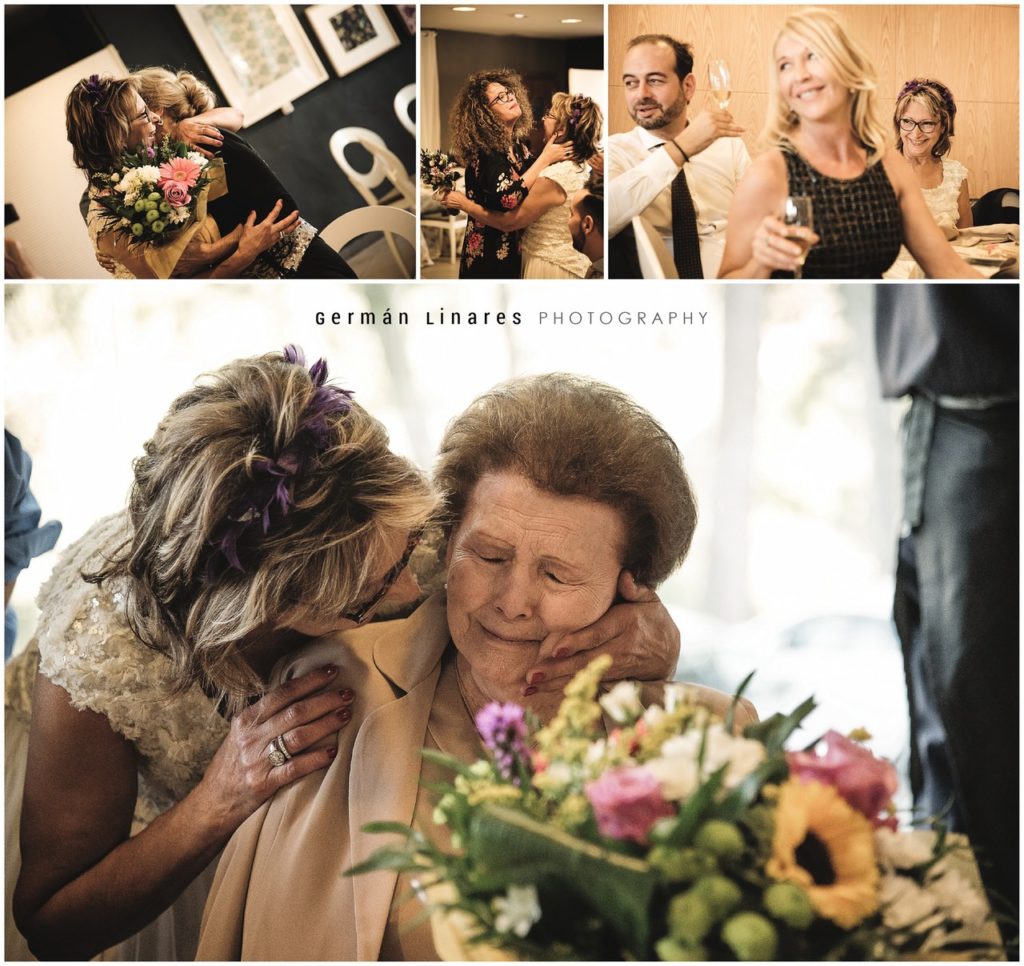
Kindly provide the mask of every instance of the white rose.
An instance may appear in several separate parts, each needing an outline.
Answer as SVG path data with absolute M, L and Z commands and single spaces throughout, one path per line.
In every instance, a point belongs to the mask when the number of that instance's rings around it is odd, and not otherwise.
M 765 748 L 759 741 L 733 736 L 720 723 L 708 727 L 705 749 L 704 770 L 705 776 L 712 774 L 724 765 L 728 765 L 723 784 L 727 788 L 733 788 L 755 770 L 765 759 Z
M 683 755 L 674 757 L 664 757 L 648 760 L 643 767 L 654 774 L 659 783 L 662 796 L 669 801 L 681 801 L 690 797 L 699 785 L 700 777 L 697 770 L 696 756 Z
M 880 889 L 879 898 L 884 924 L 893 929 L 903 929 L 912 927 L 915 932 L 926 932 L 942 921 L 941 913 L 936 921 L 934 914 L 937 908 L 935 898 L 908 877 L 891 875 L 883 878 Z
M 599 702 L 604 711 L 616 722 L 620 724 L 627 724 L 633 722 L 644 712 L 639 696 L 639 686 L 633 681 L 621 681 L 600 697 Z

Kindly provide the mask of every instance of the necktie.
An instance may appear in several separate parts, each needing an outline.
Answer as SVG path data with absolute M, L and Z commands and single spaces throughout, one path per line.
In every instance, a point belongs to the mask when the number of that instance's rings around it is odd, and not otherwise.
M 674 262 L 680 278 L 703 278 L 697 229 L 695 209 L 686 178 L 685 165 L 679 171 L 671 186 L 671 196 L 673 251 Z

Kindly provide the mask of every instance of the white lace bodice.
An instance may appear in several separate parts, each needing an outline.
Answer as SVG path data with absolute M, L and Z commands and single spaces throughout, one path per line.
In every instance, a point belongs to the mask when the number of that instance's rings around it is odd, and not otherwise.
M 523 236 L 523 255 L 542 258 L 583 279 L 591 266 L 590 259 L 573 248 L 571 235 L 568 225 L 572 198 L 585 184 L 591 171 L 588 165 L 581 165 L 571 161 L 562 161 L 545 168 L 539 177 L 550 179 L 561 187 L 566 197 L 562 204 L 546 211 L 532 224 L 527 227 Z
M 936 221 L 943 230 L 947 238 L 955 237 L 959 212 L 958 201 L 962 183 L 967 176 L 967 169 L 961 162 L 944 157 L 941 162 L 942 166 L 942 181 L 937 187 L 922 189 L 928 207 Z
M 168 658 L 142 644 L 128 627 L 123 608 L 123 593 L 115 583 L 97 586 L 81 580 L 81 570 L 97 567 L 121 543 L 127 531 L 124 512 L 101 520 L 65 552 L 39 594 L 40 621 L 29 651 L 38 647 L 41 673 L 68 693 L 74 707 L 104 714 L 113 729 L 133 743 L 139 757 L 139 790 L 133 831 L 137 831 L 182 798 L 199 780 L 227 732 L 227 722 L 218 715 L 214 702 L 196 686 L 183 694 L 171 695 Z

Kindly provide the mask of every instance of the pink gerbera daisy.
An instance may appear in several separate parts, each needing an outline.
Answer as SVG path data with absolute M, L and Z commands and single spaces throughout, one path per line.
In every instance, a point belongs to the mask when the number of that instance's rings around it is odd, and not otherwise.
M 175 158 L 160 165 L 159 170 L 160 177 L 158 184 L 162 189 L 166 183 L 177 183 L 189 188 L 193 187 L 197 182 L 202 169 L 200 165 L 187 158 Z

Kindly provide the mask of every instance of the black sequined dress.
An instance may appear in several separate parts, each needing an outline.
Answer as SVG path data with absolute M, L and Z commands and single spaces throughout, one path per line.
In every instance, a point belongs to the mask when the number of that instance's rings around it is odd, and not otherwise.
M 859 178 L 839 179 L 821 174 L 793 150 L 783 148 L 787 171 L 789 195 L 805 195 L 812 198 L 814 230 L 822 240 L 809 250 L 803 270 L 803 278 L 879 278 L 897 258 L 903 238 L 902 220 L 898 200 L 881 161 L 871 165 Z M 793 278 L 792 273 L 775 271 L 772 278 Z

